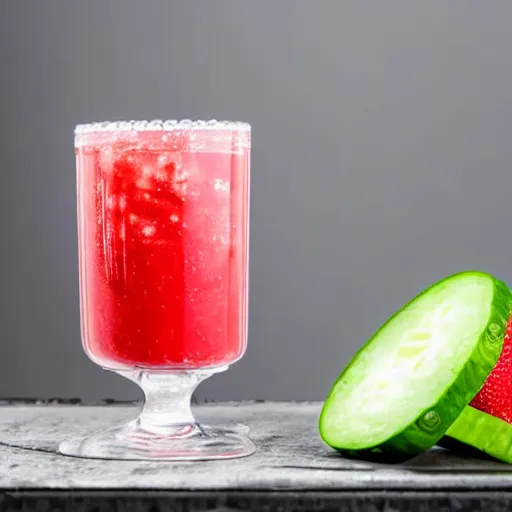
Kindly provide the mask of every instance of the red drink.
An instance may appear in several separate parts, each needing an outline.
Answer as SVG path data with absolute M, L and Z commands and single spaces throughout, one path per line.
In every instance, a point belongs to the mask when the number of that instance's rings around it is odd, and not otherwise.
M 228 365 L 241 357 L 245 350 L 247 326 L 248 262 L 248 208 L 250 129 L 244 124 L 197 125 L 151 123 L 138 129 L 120 124 L 77 132 L 75 141 L 78 179 L 78 205 L 79 253 L 82 338 L 86 352 L 97 364 L 110 369 L 193 369 Z

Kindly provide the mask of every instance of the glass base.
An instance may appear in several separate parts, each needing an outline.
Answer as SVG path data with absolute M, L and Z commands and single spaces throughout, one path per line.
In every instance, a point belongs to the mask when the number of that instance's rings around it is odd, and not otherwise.
M 164 371 L 136 370 L 129 372 L 117 372 L 141 386 L 145 396 L 145 402 L 139 417 L 125 425 L 114 427 L 80 440 L 64 440 L 59 447 L 59 453 L 64 455 L 87 458 L 131 460 L 166 461 L 224 459 L 248 456 L 255 452 L 255 446 L 247 435 L 248 429 L 243 427 L 226 428 L 201 425 L 195 421 L 190 406 L 191 397 L 194 390 L 201 381 L 215 373 L 223 371 L 228 367 L 219 367 L 214 369 L 198 370 Z
M 59 452 L 64 455 L 79 457 L 122 460 L 174 461 L 224 459 L 237 458 L 251 455 L 255 450 L 255 446 L 242 430 L 205 426 L 197 424 L 174 427 L 174 432 L 162 434 L 146 431 L 137 426 L 137 422 L 133 421 L 126 425 L 113 428 L 81 440 L 68 440 L 61 443 L 59 447 Z

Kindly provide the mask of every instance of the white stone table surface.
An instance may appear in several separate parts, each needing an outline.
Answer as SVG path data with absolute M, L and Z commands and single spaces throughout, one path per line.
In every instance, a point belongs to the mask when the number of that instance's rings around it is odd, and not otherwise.
M 193 462 L 154 462 L 94 460 L 65 457 L 55 453 L 61 439 L 94 432 L 135 417 L 137 413 L 136 405 L 103 405 L 97 406 L 32 404 L 6 403 L 0 406 L 0 510 L 55 510 L 130 509 L 137 504 L 137 510 L 220 510 L 232 512 L 236 510 L 411 510 L 512 510 L 512 467 L 492 460 L 459 456 L 438 448 L 398 466 L 347 460 L 329 448 L 319 438 L 317 424 L 321 403 L 237 403 L 207 404 L 194 407 L 199 421 L 217 424 L 243 423 L 250 427 L 250 435 L 257 446 L 257 452 L 250 457 L 221 461 Z

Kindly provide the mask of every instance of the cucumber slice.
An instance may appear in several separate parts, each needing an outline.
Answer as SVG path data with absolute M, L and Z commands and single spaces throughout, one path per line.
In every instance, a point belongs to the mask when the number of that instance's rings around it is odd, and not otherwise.
M 348 456 L 390 461 L 403 461 L 434 446 L 464 408 L 478 392 L 497 361 L 503 346 L 505 329 L 512 305 L 512 294 L 504 283 L 485 273 L 470 271 L 453 275 L 431 286 L 388 320 L 359 351 L 335 382 L 322 409 L 319 422 L 320 435 L 328 445 Z
M 512 463 L 512 425 L 499 418 L 478 410 L 470 406 L 466 406 L 456 420 L 448 429 L 445 437 L 439 442 L 440 446 L 444 446 L 449 448 L 454 451 L 465 452 L 464 446 L 475 448 L 496 459 L 509 464 Z M 462 447 L 448 441 L 453 440 L 462 443 Z

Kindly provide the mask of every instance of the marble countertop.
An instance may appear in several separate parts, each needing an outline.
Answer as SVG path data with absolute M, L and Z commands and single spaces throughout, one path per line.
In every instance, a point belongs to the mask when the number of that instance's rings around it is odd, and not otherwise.
M 176 504 L 181 500 L 188 505 L 171 510 L 260 510 L 274 502 L 274 510 L 418 510 L 417 506 L 435 500 L 447 510 L 466 510 L 464 503 L 492 510 L 502 510 L 498 506 L 510 507 L 512 503 L 512 467 L 492 460 L 462 457 L 438 448 L 400 465 L 385 465 L 345 459 L 326 446 L 318 436 L 317 421 L 321 403 L 255 403 L 200 404 L 194 408 L 198 420 L 214 424 L 245 423 L 250 429 L 250 435 L 257 446 L 257 452 L 250 457 L 221 461 L 193 462 L 154 462 L 94 460 L 65 457 L 55 453 L 60 441 L 71 436 L 81 436 L 133 418 L 138 413 L 135 405 L 105 405 L 95 406 L 10 403 L 0 406 L 0 487 L 3 491 L 0 510 L 26 508 L 32 499 L 35 507 L 41 509 L 41 499 L 46 499 L 46 506 L 52 508 L 56 500 L 65 500 L 56 508 L 63 508 L 65 503 L 84 506 L 84 499 L 113 500 L 111 506 L 117 509 L 121 500 L 141 500 L 139 510 L 146 503 Z M 443 508 L 426 508 L 420 510 L 435 510 Z

